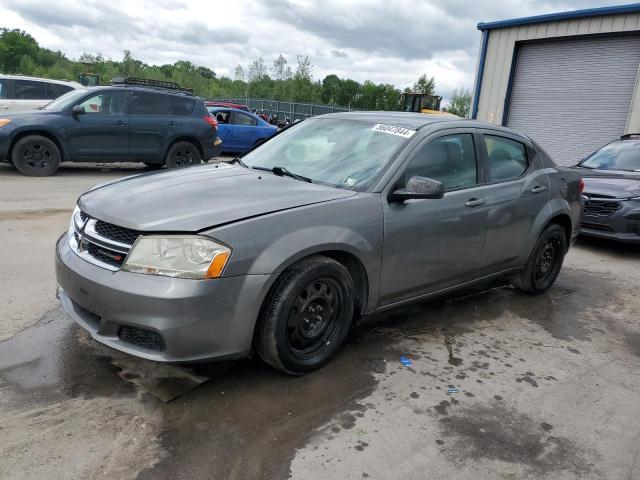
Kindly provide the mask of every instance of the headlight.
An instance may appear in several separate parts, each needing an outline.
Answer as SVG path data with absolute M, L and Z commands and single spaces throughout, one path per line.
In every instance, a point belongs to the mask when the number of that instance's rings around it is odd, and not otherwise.
M 219 277 L 224 269 L 231 254 L 232 249 L 201 236 L 143 236 L 139 237 L 128 256 L 122 269 L 129 272 L 192 279 L 206 279 Z
M 10 123 L 12 121 L 9 119 L 0 119 L 0 128 Z

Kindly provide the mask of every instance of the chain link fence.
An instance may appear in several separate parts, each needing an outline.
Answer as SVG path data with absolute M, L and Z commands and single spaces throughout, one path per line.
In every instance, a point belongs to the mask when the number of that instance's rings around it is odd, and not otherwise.
M 252 110 L 259 110 L 269 115 L 277 115 L 279 119 L 284 120 L 287 116 L 292 121 L 305 119 L 313 116 L 337 112 L 346 112 L 352 109 L 307 103 L 283 102 L 282 101 L 258 99 L 236 98 L 218 98 L 213 101 L 227 102 L 247 105 Z

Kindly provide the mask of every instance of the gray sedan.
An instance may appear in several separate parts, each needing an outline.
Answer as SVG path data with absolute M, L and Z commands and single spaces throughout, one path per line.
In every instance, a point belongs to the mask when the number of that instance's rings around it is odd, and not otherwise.
M 497 277 L 508 276 L 520 291 L 541 294 L 555 282 L 567 250 L 580 229 L 582 182 L 577 171 L 561 169 L 528 137 L 504 128 L 456 118 L 409 113 L 359 112 L 327 115 L 309 119 L 283 131 L 258 148 L 228 164 L 206 165 L 139 175 L 95 187 L 80 196 L 67 233 L 59 239 L 56 249 L 59 297 L 66 312 L 95 339 L 118 350 L 152 360 L 177 362 L 243 357 L 254 351 L 271 365 L 290 374 L 303 374 L 326 364 L 342 344 L 353 321 L 373 313 L 442 294 Z

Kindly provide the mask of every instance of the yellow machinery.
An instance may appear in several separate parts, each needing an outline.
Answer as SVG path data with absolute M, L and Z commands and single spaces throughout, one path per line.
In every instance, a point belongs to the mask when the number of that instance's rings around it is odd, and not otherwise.
M 445 115 L 452 115 L 445 112 L 440 111 L 440 105 L 442 98 L 441 96 L 423 94 L 421 93 L 403 93 L 403 111 L 408 112 Z

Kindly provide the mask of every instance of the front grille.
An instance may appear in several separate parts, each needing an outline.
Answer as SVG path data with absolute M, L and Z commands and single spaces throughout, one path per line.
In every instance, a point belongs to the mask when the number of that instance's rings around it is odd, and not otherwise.
M 73 222 L 75 229 L 72 236 L 76 241 L 71 243 L 72 248 L 84 259 L 103 268 L 115 271 L 121 268 L 129 251 L 141 232 L 112 224 L 93 218 L 84 212 L 80 212 L 79 216 L 82 224 L 77 221 Z
M 589 222 L 582 222 L 581 225 L 582 228 L 600 231 L 607 232 L 615 232 L 615 231 L 611 226 L 605 225 Z
M 103 262 L 118 268 L 121 267 L 124 261 L 125 257 L 122 253 L 118 252 L 105 248 L 99 246 L 95 244 L 86 241 L 84 245 L 88 253 L 93 257 Z
M 133 244 L 141 233 L 141 232 L 107 223 L 100 220 L 96 220 L 95 229 L 97 233 L 106 238 L 112 240 L 122 243 L 133 245 Z
M 167 348 L 161 335 L 156 332 L 138 327 L 128 326 L 125 325 L 120 327 L 118 334 L 119 339 L 143 348 L 155 351 L 163 351 Z
M 609 216 L 621 208 L 621 204 L 617 201 L 588 199 L 584 205 L 584 213 L 587 215 L 603 217 Z

